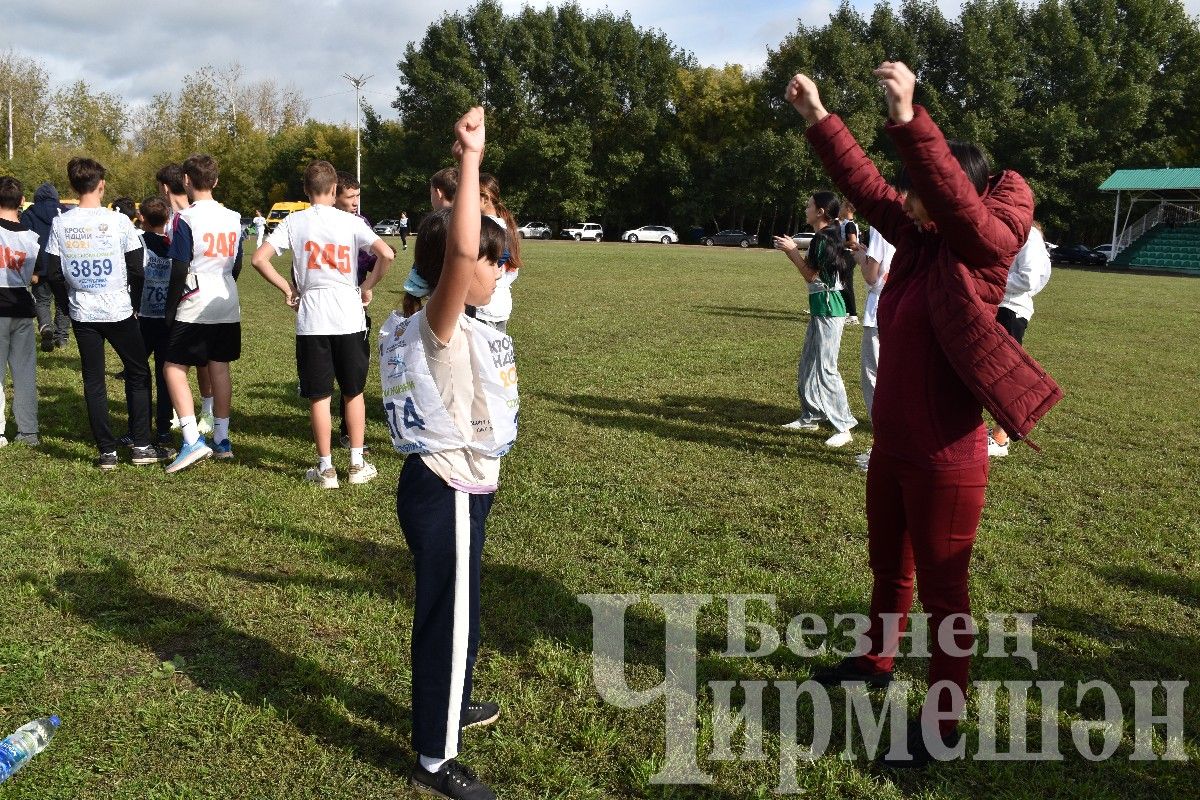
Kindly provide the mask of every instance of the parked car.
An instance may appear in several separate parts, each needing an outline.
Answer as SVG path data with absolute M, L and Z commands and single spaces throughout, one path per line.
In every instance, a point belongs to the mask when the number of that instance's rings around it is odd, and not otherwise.
M 722 245 L 725 246 L 739 246 L 743 248 L 748 248 L 757 241 L 755 236 L 739 229 L 721 230 L 715 234 L 705 236 L 701 239 L 701 243 L 706 246 Z
M 1111 260 L 1113 255 L 1112 251 L 1113 249 L 1111 243 L 1106 243 L 1093 248 L 1093 252 L 1099 253 L 1105 256 L 1106 260 Z
M 400 226 L 400 221 L 397 219 L 387 219 L 381 221 L 375 225 L 373 229 L 375 233 L 381 236 L 389 235 L 394 236 L 399 234 Z
M 551 238 L 552 234 L 550 226 L 543 222 L 528 222 L 518 228 L 517 232 L 521 238 L 530 238 L 547 240 Z
M 812 232 L 799 232 L 792 235 L 791 237 L 801 250 L 807 251 L 815 234 Z
M 1107 255 L 1096 252 L 1081 243 L 1057 248 L 1052 252 L 1052 260 L 1061 263 L 1070 263 L 1091 266 L 1100 266 L 1107 263 Z
M 621 236 L 622 241 L 633 243 L 642 242 L 660 242 L 664 244 L 676 243 L 680 240 L 678 235 L 672 228 L 665 226 L 647 225 L 639 228 L 626 231 Z
M 592 240 L 599 242 L 603 239 L 603 230 L 601 225 L 593 223 L 576 223 L 576 224 L 564 227 L 559 235 L 563 238 L 574 239 L 578 241 L 585 239 Z

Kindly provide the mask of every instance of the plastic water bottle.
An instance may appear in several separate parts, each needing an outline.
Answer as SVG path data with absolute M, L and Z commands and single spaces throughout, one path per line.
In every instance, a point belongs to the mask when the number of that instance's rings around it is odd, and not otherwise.
M 57 715 L 34 720 L 21 727 L 2 741 L 0 741 L 0 782 L 5 781 L 24 766 L 36 755 L 46 748 L 55 734 L 60 724 L 60 718 Z

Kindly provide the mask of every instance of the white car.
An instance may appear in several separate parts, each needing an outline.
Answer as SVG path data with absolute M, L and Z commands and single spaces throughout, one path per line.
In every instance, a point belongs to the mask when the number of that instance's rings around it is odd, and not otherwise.
M 814 236 L 814 232 L 798 232 L 791 237 L 801 250 L 807 251 Z
M 664 244 L 677 243 L 679 239 L 678 235 L 672 228 L 665 226 L 648 225 L 640 228 L 626 231 L 621 236 L 622 241 L 633 243 L 644 242 L 660 242 Z
M 546 223 L 534 221 L 528 222 L 518 228 L 517 233 L 521 238 L 542 239 L 550 239 L 552 235 L 551 229 Z
M 573 239 L 577 241 L 584 240 L 592 240 L 598 242 L 602 241 L 603 237 L 603 230 L 601 225 L 593 223 L 578 223 L 562 228 L 560 235 L 561 238 Z

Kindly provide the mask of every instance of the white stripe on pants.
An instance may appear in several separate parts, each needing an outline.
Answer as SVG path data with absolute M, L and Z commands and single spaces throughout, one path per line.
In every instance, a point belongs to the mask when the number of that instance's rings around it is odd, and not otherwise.
M 817 422 L 826 418 L 838 432 L 850 431 L 857 423 L 850 410 L 844 383 L 838 370 L 838 360 L 845 317 L 823 317 L 814 315 L 810 317 L 797 373 L 797 388 L 802 407 L 802 420 L 806 422 Z
M 471 535 L 470 496 L 464 492 L 455 490 L 455 579 L 453 609 L 452 648 L 452 662 L 447 711 L 445 758 L 457 757 L 460 728 L 460 715 L 465 681 L 470 619 L 470 571 Z

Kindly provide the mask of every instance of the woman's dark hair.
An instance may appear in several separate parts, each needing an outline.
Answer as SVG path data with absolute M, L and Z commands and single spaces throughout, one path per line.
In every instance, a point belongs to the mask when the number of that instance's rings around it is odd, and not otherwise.
M 426 281 L 431 291 L 436 287 L 444 265 L 447 236 L 452 209 L 448 208 L 428 214 L 419 226 L 414 252 L 414 268 L 420 277 Z M 505 249 L 506 231 L 491 218 L 480 215 L 480 241 L 478 257 L 485 257 L 493 263 L 498 263 Z
M 978 194 L 982 195 L 990 177 L 990 166 L 987 156 L 979 146 L 974 143 L 948 139 L 947 143 L 952 154 L 976 190 Z M 911 177 L 906 166 L 902 164 L 899 169 L 894 184 L 901 191 L 910 191 L 912 187 Z
M 837 195 L 833 192 L 829 191 L 819 191 L 812 194 L 812 199 L 814 206 L 818 211 L 822 211 L 830 221 L 836 220 L 840 212 L 840 202 Z

